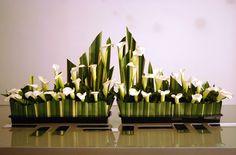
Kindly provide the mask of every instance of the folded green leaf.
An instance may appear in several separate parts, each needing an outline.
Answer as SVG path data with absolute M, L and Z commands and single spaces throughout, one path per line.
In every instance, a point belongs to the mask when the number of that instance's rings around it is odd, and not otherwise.
M 77 66 L 68 59 L 67 60 L 67 82 L 70 83 L 72 82 L 71 77 L 71 70 L 74 66 L 75 67 Z

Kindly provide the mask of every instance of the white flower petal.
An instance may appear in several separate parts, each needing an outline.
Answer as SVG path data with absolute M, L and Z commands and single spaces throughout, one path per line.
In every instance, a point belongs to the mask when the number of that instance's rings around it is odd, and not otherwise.
M 131 96 L 135 96 L 139 95 L 140 91 L 141 90 L 137 91 L 136 89 L 132 88 L 129 89 L 129 93 Z
M 41 82 L 45 84 L 49 83 L 50 82 L 41 76 L 38 76 L 38 78 Z
M 54 74 L 55 76 L 59 74 L 59 67 L 60 69 L 59 65 L 55 64 L 53 64 L 52 69 L 53 67 Z
M 65 87 L 63 90 L 63 94 L 65 94 L 67 96 L 72 93 L 74 93 L 75 90 L 69 87 Z
M 76 94 L 79 99 L 83 102 L 84 102 L 85 98 L 87 93 L 86 92 L 82 94 L 80 93 L 78 93 Z
M 134 68 L 135 68 L 135 66 L 133 62 L 129 62 L 126 66 L 127 67 L 128 66 Z

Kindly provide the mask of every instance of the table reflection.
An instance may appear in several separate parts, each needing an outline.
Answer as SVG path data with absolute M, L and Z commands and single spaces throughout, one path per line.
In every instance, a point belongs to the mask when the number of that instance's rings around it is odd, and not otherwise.
M 110 131 L 83 131 L 83 130 L 76 127 L 70 127 L 63 136 L 53 134 L 53 133 L 56 128 L 51 128 L 43 135 L 38 137 L 34 136 L 32 136 L 32 133 L 38 128 L 31 128 L 33 129 L 25 128 L 12 128 L 11 131 L 11 144 L 12 146 L 23 147 L 109 147 L 114 145 L 115 138 L 114 137 L 113 133 Z
M 222 143 L 221 132 L 222 131 L 221 127 L 210 127 L 210 133 L 199 133 L 195 130 L 188 126 L 190 130 L 189 132 L 183 133 L 177 132 L 174 128 L 166 129 L 139 129 L 135 128 L 133 133 L 131 135 L 125 134 L 123 133 L 125 132 L 120 132 L 119 138 L 118 141 L 117 146 L 122 147 L 220 147 L 225 145 Z

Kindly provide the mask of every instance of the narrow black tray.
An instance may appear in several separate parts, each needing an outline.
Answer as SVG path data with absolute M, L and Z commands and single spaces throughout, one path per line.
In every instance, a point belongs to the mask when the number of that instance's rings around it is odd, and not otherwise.
M 189 117 L 190 116 L 176 117 L 169 116 L 163 117 L 124 117 L 120 116 L 123 124 L 129 123 L 127 124 L 138 123 L 219 123 L 222 115 L 221 114 L 219 115 L 214 115 L 201 117 L 197 116 L 193 116 Z
M 108 117 L 110 116 L 104 117 L 52 117 L 46 118 L 24 117 L 15 117 L 9 116 L 11 119 L 12 124 L 29 124 L 46 123 L 108 123 Z

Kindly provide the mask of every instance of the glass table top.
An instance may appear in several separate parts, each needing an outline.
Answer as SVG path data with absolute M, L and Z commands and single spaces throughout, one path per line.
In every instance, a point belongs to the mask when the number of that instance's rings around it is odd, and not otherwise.
M 227 119 L 222 120 L 222 123 L 218 124 L 167 124 L 169 123 L 161 124 L 123 124 L 122 126 L 120 119 L 117 114 L 118 110 L 113 108 L 112 116 L 109 119 L 109 124 L 100 125 L 96 126 L 76 124 L 37 124 L 28 126 L 26 125 L 11 127 L 10 121 L 7 117 L 9 114 L 8 106 L 0 107 L 1 119 L 0 126 L 1 124 L 0 133 L 0 149 L 3 148 L 118 148 L 192 148 L 229 148 L 236 149 L 236 123 L 227 121 Z M 229 107 L 232 111 L 232 107 L 236 110 L 236 106 L 235 106 Z

